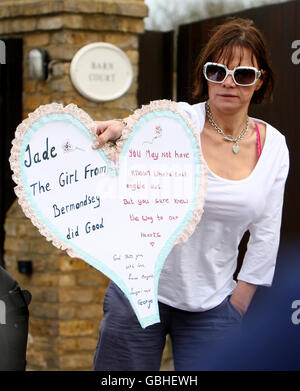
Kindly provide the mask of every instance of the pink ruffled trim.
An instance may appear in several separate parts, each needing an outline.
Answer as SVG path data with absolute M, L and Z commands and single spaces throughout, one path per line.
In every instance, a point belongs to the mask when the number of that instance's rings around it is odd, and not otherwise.
M 18 199 L 18 201 L 26 217 L 28 217 L 37 228 L 42 235 L 56 247 L 67 252 L 70 257 L 80 257 L 72 248 L 67 246 L 66 243 L 58 239 L 36 215 L 29 202 L 22 182 L 20 162 L 21 147 L 24 137 L 34 124 L 43 117 L 52 114 L 69 114 L 81 122 L 90 132 L 94 137 L 96 133 L 96 125 L 89 115 L 75 104 L 70 104 L 65 107 L 61 104 L 55 103 L 44 105 L 42 105 L 33 112 L 28 115 L 28 118 L 24 119 L 21 124 L 17 127 L 14 140 L 12 142 L 11 154 L 9 160 L 11 168 L 13 172 L 12 178 L 17 185 L 14 189 Z

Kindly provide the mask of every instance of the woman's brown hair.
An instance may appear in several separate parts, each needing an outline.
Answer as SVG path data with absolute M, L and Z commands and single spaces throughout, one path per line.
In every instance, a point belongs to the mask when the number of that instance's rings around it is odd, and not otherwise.
M 266 45 L 265 40 L 262 34 L 254 25 L 253 21 L 249 19 L 235 18 L 229 18 L 225 23 L 216 27 L 211 37 L 206 45 L 200 53 L 196 63 L 193 96 L 198 101 L 208 100 L 208 89 L 207 82 L 203 74 L 203 67 L 206 62 L 217 62 L 222 58 L 226 59 L 226 65 L 229 64 L 233 56 L 233 47 L 240 47 L 241 51 L 241 57 L 243 54 L 243 48 L 247 48 L 251 51 L 253 64 L 253 56 L 256 58 L 259 69 L 263 69 L 263 83 L 260 89 L 254 92 L 250 103 L 262 103 L 267 97 L 272 101 L 274 86 L 274 74 L 271 68 L 268 51 Z

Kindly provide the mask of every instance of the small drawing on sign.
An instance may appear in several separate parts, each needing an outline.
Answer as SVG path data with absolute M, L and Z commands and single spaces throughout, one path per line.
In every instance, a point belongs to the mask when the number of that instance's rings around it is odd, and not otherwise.
M 75 150 L 85 151 L 84 150 L 84 149 L 77 147 L 73 147 L 69 140 L 66 140 L 63 144 L 63 151 L 66 152 L 71 152 Z
M 155 127 L 155 133 L 152 139 L 152 141 L 144 141 L 143 144 L 153 144 L 154 140 L 160 137 L 161 137 L 162 133 L 162 130 L 161 125 L 160 127 L 159 125 Z

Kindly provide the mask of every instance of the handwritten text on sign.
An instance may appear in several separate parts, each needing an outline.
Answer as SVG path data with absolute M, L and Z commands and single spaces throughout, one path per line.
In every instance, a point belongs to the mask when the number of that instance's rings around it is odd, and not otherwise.
M 86 127 L 73 115 L 63 113 L 44 116 L 36 121 L 23 138 L 19 162 L 22 175 L 22 186 L 35 217 L 68 249 L 72 249 L 73 253 L 104 273 L 117 284 L 127 296 L 143 328 L 159 321 L 157 294 L 159 275 L 164 263 L 174 244 L 190 222 L 196 207 L 201 208 L 198 203 L 202 170 L 196 138 L 182 117 L 172 110 L 159 112 L 156 108 L 155 113 L 147 113 L 135 122 L 117 163 L 111 161 L 102 150 L 95 150 L 91 148 L 93 138 Z

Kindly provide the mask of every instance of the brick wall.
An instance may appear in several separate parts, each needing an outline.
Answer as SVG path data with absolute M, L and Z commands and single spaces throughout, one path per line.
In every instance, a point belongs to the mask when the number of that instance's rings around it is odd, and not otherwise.
M 55 102 L 65 104 L 74 103 L 89 113 L 94 120 L 126 117 L 137 105 L 138 44 L 138 35 L 144 31 L 143 19 L 148 13 L 143 0 L 92 0 L 88 1 L 78 0 L 68 1 L 62 0 L 50 1 L 34 0 L 11 1 L 0 1 L 0 36 L 22 37 L 24 54 L 23 69 L 23 118 L 40 105 Z M 102 303 L 108 280 L 104 275 L 79 259 L 71 259 L 63 252 L 54 247 L 44 238 L 24 215 L 16 201 L 8 212 L 5 225 L 5 260 L 6 268 L 20 284 L 23 289 L 28 289 L 32 294 L 27 355 L 27 370 L 91 370 L 93 366 L 93 357 L 102 316 Z M 72 85 L 69 76 L 70 61 L 80 47 L 97 41 L 108 42 L 116 45 L 126 52 L 133 66 L 134 72 L 134 81 L 125 95 L 113 101 L 98 103 L 90 101 L 79 95 Z M 37 81 L 30 78 L 28 70 L 27 55 L 32 48 L 45 48 L 52 59 L 60 60 L 53 64 L 53 71 L 46 81 Z M 33 272 L 30 277 L 18 272 L 17 265 L 19 260 L 32 260 Z M 164 367 L 169 368 L 170 349 L 166 348 L 164 354 Z

